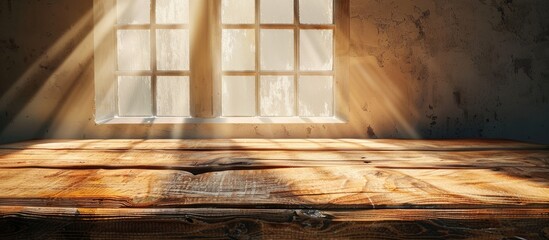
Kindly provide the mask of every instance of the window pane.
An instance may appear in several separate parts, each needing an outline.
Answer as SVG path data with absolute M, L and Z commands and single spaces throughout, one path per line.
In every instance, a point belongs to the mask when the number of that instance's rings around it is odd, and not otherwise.
M 157 30 L 157 64 L 158 70 L 189 70 L 189 37 L 188 30 L 184 29 L 174 30 Z
M 255 24 L 255 0 L 222 0 L 222 24 Z
M 301 30 L 300 35 L 300 61 L 301 65 L 300 69 L 303 71 L 331 71 L 333 68 L 333 30 Z
M 159 24 L 187 24 L 189 21 L 189 0 L 156 0 L 156 22 Z
M 290 24 L 294 23 L 294 0 L 261 0 L 261 6 L 260 4 L 261 9 L 260 13 L 261 19 L 261 23 L 270 24 Z
M 150 23 L 150 0 L 117 0 L 117 19 L 118 24 L 146 24 Z
M 222 69 L 225 71 L 234 71 L 255 70 L 255 30 L 242 30 L 224 29 L 222 33 Z
M 250 117 L 256 115 L 256 95 L 255 76 L 224 76 L 222 83 L 222 108 L 223 116 L 236 117 Z
M 125 117 L 152 116 L 151 77 L 149 76 L 122 76 L 118 78 L 118 93 L 119 115 Z
M 118 69 L 123 71 L 126 70 L 150 70 L 150 30 L 118 30 L 117 37 Z
M 299 82 L 299 115 L 305 117 L 329 117 L 333 116 L 333 77 L 329 76 L 301 76 Z
M 261 108 L 261 116 L 272 117 L 281 117 L 294 116 L 295 100 L 294 76 L 262 76 L 260 85 L 261 91 L 260 90 Z
M 304 24 L 333 24 L 333 0 L 300 0 L 300 7 L 299 11 L 300 15 L 300 22 Z
M 294 30 L 261 30 L 261 38 L 260 42 L 261 48 L 261 70 L 277 70 L 281 71 L 288 70 L 294 71 Z
M 190 115 L 189 94 L 189 77 L 185 76 L 159 76 L 157 79 L 157 116 L 176 117 L 185 117 Z

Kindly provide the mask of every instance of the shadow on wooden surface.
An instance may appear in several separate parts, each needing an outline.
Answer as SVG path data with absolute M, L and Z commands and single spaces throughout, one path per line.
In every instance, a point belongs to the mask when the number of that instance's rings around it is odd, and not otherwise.
M 496 210 L 461 211 L 457 210 L 435 210 L 431 212 L 422 210 L 321 211 L 311 210 L 260 210 L 238 209 L 163 209 L 127 210 L 101 209 L 95 210 L 81 209 L 85 212 L 70 216 L 68 209 L 27 209 L 16 214 L 4 217 L 0 221 L 3 230 L 0 234 L 1 239 L 170 239 L 193 238 L 222 239 L 308 239 L 312 238 L 329 239 L 338 238 L 351 239 L 546 239 L 549 235 L 549 210 L 545 209 L 519 210 L 515 209 L 506 211 Z
M 548 146 L 504 141 L 456 140 L 452 141 L 354 140 L 295 140 L 64 140 L 34 141 L 0 146 L 0 239 L 122 239 L 183 238 L 284 239 L 331 238 L 382 239 L 546 239 L 549 235 L 549 151 Z

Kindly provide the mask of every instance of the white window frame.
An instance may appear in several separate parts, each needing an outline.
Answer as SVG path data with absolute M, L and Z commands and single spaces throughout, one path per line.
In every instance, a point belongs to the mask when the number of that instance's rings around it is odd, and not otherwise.
M 155 0 L 151 0 L 151 22 L 150 27 L 145 25 L 131 26 L 117 26 L 116 0 L 94 0 L 94 43 L 95 95 L 95 120 L 97 124 L 153 124 L 216 123 L 271 124 L 319 123 L 326 124 L 346 123 L 349 115 L 348 95 L 349 65 L 349 41 L 350 29 L 349 0 L 334 0 L 334 25 L 312 25 L 300 24 L 297 18 L 299 0 L 294 0 L 295 16 L 294 28 L 297 33 L 301 29 L 334 29 L 334 65 L 333 69 L 334 83 L 334 117 L 221 117 L 221 79 L 224 73 L 221 69 L 221 28 L 226 27 L 239 27 L 221 25 L 221 0 L 190 0 L 190 19 L 194 20 L 187 26 L 166 26 L 171 29 L 190 28 L 190 71 L 179 71 L 163 72 L 162 75 L 190 76 L 190 105 L 191 117 L 118 117 L 118 100 L 117 77 L 120 73 L 117 69 L 116 48 L 117 28 L 135 28 L 155 30 Z M 156 71 L 155 34 L 151 32 L 151 72 L 143 73 L 152 75 L 151 83 L 153 107 L 156 100 Z M 272 28 L 276 29 L 289 27 L 285 25 L 259 24 L 259 18 L 260 0 L 256 0 L 256 34 L 259 39 L 259 29 Z M 258 57 L 256 52 L 256 97 L 259 91 L 258 78 Z M 294 47 L 297 53 L 299 47 L 299 40 L 297 36 Z M 299 58 L 295 63 L 298 69 Z M 295 77 L 300 74 L 296 70 Z M 259 45 L 255 49 L 259 52 Z M 200 52 L 195 51 L 200 48 Z

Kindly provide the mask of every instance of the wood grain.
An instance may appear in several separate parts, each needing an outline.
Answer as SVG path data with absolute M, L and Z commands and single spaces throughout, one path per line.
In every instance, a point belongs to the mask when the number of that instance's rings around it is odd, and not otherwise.
M 547 145 L 501 140 L 395 140 L 381 139 L 369 140 L 347 139 L 226 139 L 194 140 L 152 139 L 148 140 L 126 139 L 113 139 L 105 140 L 91 139 L 89 140 L 39 140 L 0 145 L 0 149 L 60 149 L 123 150 L 243 150 L 269 150 L 302 151 L 316 150 L 333 151 L 363 151 L 367 150 L 378 151 L 461 151 L 484 150 L 517 150 L 538 149 L 549 150 L 549 146 Z
M 101 207 L 178 207 L 211 206 L 224 207 L 233 206 L 244 207 L 261 206 L 267 208 L 294 208 L 302 206 L 309 206 L 319 209 L 342 208 L 472 208 L 525 206 L 549 207 L 549 188 L 545 181 L 511 176 L 504 172 L 481 169 L 445 169 L 441 170 L 405 169 L 379 169 L 368 167 L 343 166 L 339 167 L 294 168 L 259 170 L 238 170 L 206 173 L 195 175 L 186 171 L 168 170 L 125 169 L 117 170 L 94 169 L 78 170 L 40 169 L 35 168 L 21 169 L 0 169 L 0 205 L 54 206 Z
M 90 168 L 118 168 L 171 169 L 191 171 L 207 170 L 214 171 L 237 169 L 284 168 L 343 166 L 370 166 L 379 168 L 442 169 L 495 169 L 509 167 L 536 168 L 542 170 L 547 167 L 549 160 L 549 151 L 539 150 L 502 150 L 449 152 L 441 151 L 291 151 L 245 151 L 241 150 L 229 151 L 195 151 L 161 150 L 73 150 L 27 149 L 23 150 L 9 149 L 0 149 L 0 168 L 27 168 L 31 167 L 52 168 L 73 168 L 77 169 Z
M 307 239 L 311 238 L 380 239 L 549 239 L 549 150 L 543 145 L 505 141 L 457 140 L 453 141 L 401 140 L 248 140 L 41 140 L 0 146 L 0 239 L 179 239 L 183 238 L 246 239 Z
M 427 211 L 420 209 L 401 209 L 335 210 L 293 209 L 275 209 L 213 208 L 84 208 L 62 207 L 35 207 L 13 206 L 0 206 L 0 217 L 19 217 L 31 219 L 72 218 L 89 221 L 110 219 L 115 220 L 146 219 L 167 220 L 181 220 L 192 223 L 191 219 L 206 222 L 222 222 L 228 219 L 246 218 L 248 216 L 255 216 L 259 219 L 277 222 L 305 221 L 305 220 L 330 223 L 335 222 L 368 222 L 391 221 L 410 221 L 436 219 L 471 220 L 478 220 L 496 218 L 513 219 L 517 220 L 524 219 L 549 219 L 549 208 L 518 208 L 500 209 L 496 208 L 476 209 L 434 209 Z
M 453 210 L 379 210 L 357 211 L 321 211 L 297 209 L 293 210 L 200 209 L 90 209 L 60 208 L 11 208 L 0 208 L 0 225 L 5 227 L 0 230 L 0 238 L 6 239 L 163 239 L 200 238 L 231 239 L 308 239 L 312 238 L 331 239 L 499 239 L 518 237 L 526 239 L 543 239 L 548 237 L 549 221 L 546 209 L 524 209 L 459 211 Z

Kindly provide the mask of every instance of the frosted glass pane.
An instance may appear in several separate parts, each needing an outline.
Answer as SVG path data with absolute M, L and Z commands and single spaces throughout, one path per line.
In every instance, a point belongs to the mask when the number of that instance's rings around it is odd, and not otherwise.
M 329 76 L 301 76 L 299 82 L 299 115 L 303 117 L 333 117 L 333 77 Z
M 255 24 L 255 0 L 222 0 L 222 24 Z
M 261 116 L 272 117 L 281 117 L 294 116 L 295 100 L 294 76 L 262 76 L 261 79 L 260 86 Z
M 157 79 L 157 116 L 176 117 L 185 117 L 190 116 L 189 93 L 189 77 L 185 76 L 159 76 Z
M 300 7 L 299 11 L 300 17 L 300 22 L 304 24 L 333 24 L 333 0 L 300 0 Z
M 294 0 L 261 0 L 260 13 L 261 23 L 268 24 L 290 24 L 294 23 Z
M 152 116 L 152 103 L 151 78 L 148 76 L 122 76 L 118 78 L 119 115 L 127 117 L 142 116 Z
M 118 70 L 150 70 L 150 30 L 118 30 L 117 34 Z
M 187 29 L 171 30 L 163 30 L 157 30 L 157 66 L 159 70 L 189 70 L 189 34 Z
M 117 19 L 118 24 L 146 24 L 150 23 L 150 0 L 117 0 Z
M 261 49 L 261 70 L 294 70 L 294 30 L 261 30 L 261 37 L 260 41 Z
M 222 33 L 222 69 L 225 71 L 234 71 L 255 70 L 255 30 L 244 30 L 224 29 Z
M 189 0 L 156 0 L 156 22 L 159 24 L 187 24 L 189 21 Z
M 300 37 L 300 59 L 301 67 L 300 67 L 302 71 L 331 71 L 333 68 L 333 30 L 301 30 Z
M 222 83 L 222 112 L 223 116 L 242 117 L 250 117 L 256 115 L 256 110 L 255 77 L 243 76 L 224 76 Z

